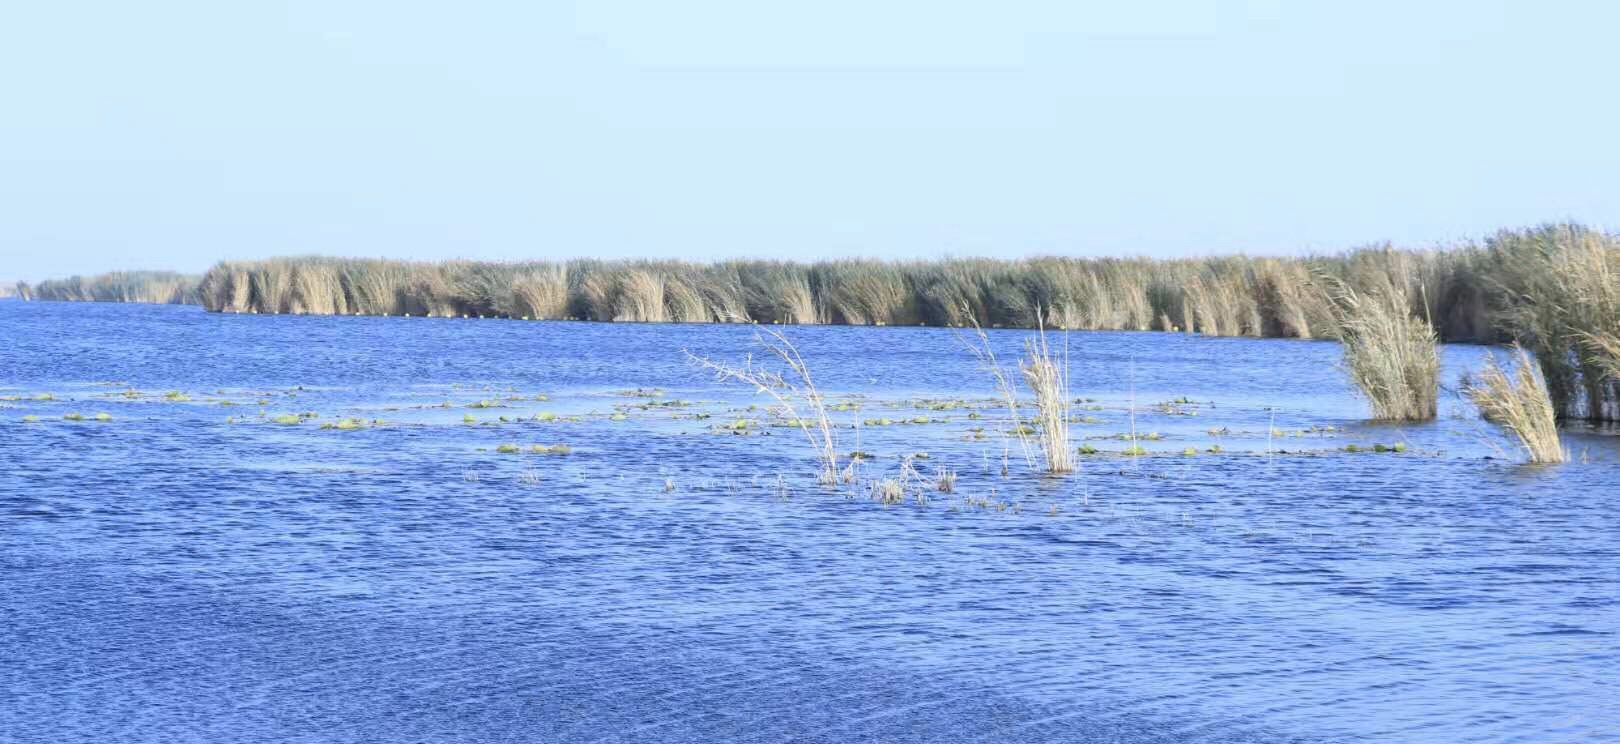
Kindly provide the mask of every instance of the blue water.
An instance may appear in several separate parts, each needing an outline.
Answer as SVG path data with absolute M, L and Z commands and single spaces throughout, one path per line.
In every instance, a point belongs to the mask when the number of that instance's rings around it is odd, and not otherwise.
M 751 327 L 219 315 L 188 307 L 5 302 L 0 318 L 0 742 L 1024 742 L 1438 741 L 1561 742 L 1620 740 L 1619 668 L 1620 438 L 1600 432 L 1566 432 L 1574 463 L 1530 468 L 1449 389 L 1438 422 L 1415 426 L 1369 425 L 1329 343 L 1080 332 L 1066 337 L 1077 416 L 1073 437 L 1098 449 L 1069 477 L 1041 476 L 1027 461 L 989 377 L 950 329 L 790 328 L 824 392 L 860 409 L 836 412 L 840 450 L 870 452 L 849 484 L 820 488 L 803 435 L 766 411 L 768 398 L 704 374 L 682 351 L 740 362 L 754 341 Z M 1445 387 L 1481 361 L 1483 348 L 1446 347 Z M 1010 366 L 1027 332 L 991 332 L 998 355 Z M 904 479 L 904 504 L 875 501 L 871 481 Z M 959 474 L 954 494 L 933 486 L 940 468 Z M 1133 427 L 1150 455 L 1123 457 Z M 528 446 L 557 444 L 570 454 L 527 454 Z M 360 430 L 320 427 L 359 418 Z

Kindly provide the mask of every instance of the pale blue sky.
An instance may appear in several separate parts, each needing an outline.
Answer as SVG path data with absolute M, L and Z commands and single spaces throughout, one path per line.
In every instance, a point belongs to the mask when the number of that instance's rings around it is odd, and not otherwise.
M 1384 239 L 1421 244 L 1479 236 L 1496 228 L 1564 218 L 1620 226 L 1620 100 L 1615 93 L 1620 5 L 1597 2 L 1326 2 L 823 0 L 795 4 L 737 0 L 547 2 L 268 1 L 51 2 L 9 3 L 0 15 L 0 278 L 29 279 L 121 268 L 204 269 L 216 259 L 311 253 L 422 258 L 834 256 L 1276 253 L 1327 250 Z

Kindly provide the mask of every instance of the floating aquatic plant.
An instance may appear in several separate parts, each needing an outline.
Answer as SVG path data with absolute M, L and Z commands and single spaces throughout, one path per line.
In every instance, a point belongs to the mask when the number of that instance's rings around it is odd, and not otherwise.
M 303 417 L 291 414 L 283 414 L 270 419 L 274 423 L 284 425 L 293 425 L 300 424 L 304 419 Z
M 63 416 L 63 420 L 74 421 L 82 421 L 86 418 L 82 414 L 75 412 L 70 412 Z

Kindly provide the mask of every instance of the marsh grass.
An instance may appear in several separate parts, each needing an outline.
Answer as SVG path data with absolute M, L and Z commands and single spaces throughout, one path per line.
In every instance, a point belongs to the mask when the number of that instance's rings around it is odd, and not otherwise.
M 127 272 L 112 272 L 88 277 L 74 276 L 64 279 L 42 281 L 35 285 L 20 283 L 16 286 L 18 296 L 30 300 L 120 302 L 168 304 L 199 304 L 201 299 L 197 290 L 200 277 L 161 271 L 131 271 Z
M 1011 433 L 1015 434 L 1026 463 L 1033 465 L 1029 440 L 1035 429 L 1024 424 L 1019 408 L 1016 389 L 1011 378 L 1003 367 L 988 336 L 969 307 L 963 307 L 960 312 L 972 329 L 973 335 L 969 336 L 958 333 L 957 337 L 975 358 L 981 368 L 991 376 L 1002 403 L 1007 408 Z M 1008 452 L 1003 453 L 1003 475 L 1007 472 L 1006 461 Z
M 1352 380 L 1368 400 L 1376 419 L 1395 421 L 1421 421 L 1433 419 L 1437 414 L 1439 361 L 1437 348 L 1438 338 L 1429 322 L 1410 313 L 1411 300 L 1405 287 L 1386 279 L 1362 293 L 1343 282 L 1336 282 L 1336 301 L 1339 312 L 1344 367 Z
M 446 317 L 572 318 L 611 322 L 722 322 L 776 324 L 927 325 L 1034 328 L 1041 320 L 1057 330 L 1182 330 L 1212 335 L 1331 337 L 1337 332 L 1331 309 L 1313 280 L 1313 272 L 1362 276 L 1388 262 L 1359 259 L 1356 251 L 1338 256 L 1308 259 L 1254 259 L 1238 256 L 1170 260 L 1039 257 L 1022 260 L 958 259 L 919 261 L 838 260 L 804 264 L 775 261 L 730 261 L 712 264 L 643 260 L 491 263 L 463 261 L 433 263 L 316 257 L 221 262 L 203 275 L 195 292 L 208 310 L 276 314 L 317 313 Z M 1450 290 L 1479 284 L 1472 256 L 1424 255 L 1390 270 L 1408 271 L 1449 290 L 1445 301 L 1472 309 L 1482 306 L 1483 292 Z M 1494 330 L 1478 322 L 1446 326 L 1477 341 Z
M 713 373 L 718 380 L 742 383 L 771 398 L 776 402 L 777 415 L 795 423 L 815 453 L 820 466 L 817 478 L 822 485 L 835 485 L 839 480 L 837 439 L 826 401 L 816 386 L 809 365 L 795 345 L 782 332 L 772 329 L 762 329 L 755 332 L 755 344 L 784 367 L 785 371 L 774 370 L 757 363 L 750 353 L 739 366 L 683 351 L 690 360 Z M 806 407 L 809 416 L 801 414 L 800 406 Z
M 1505 370 L 1495 355 L 1489 356 L 1486 365 L 1475 378 L 1465 380 L 1463 389 L 1468 398 L 1475 403 L 1486 420 L 1498 425 L 1512 433 L 1532 463 L 1560 463 L 1568 460 L 1568 454 L 1561 444 L 1555 408 L 1547 389 L 1528 353 L 1520 346 L 1513 350 L 1514 370 Z
M 1068 361 L 1066 349 L 1062 358 L 1057 357 L 1049 345 L 1043 326 L 1036 335 L 1025 342 L 1025 357 L 1020 363 L 1020 369 L 1026 383 L 1034 394 L 1037 414 L 1036 431 L 1047 471 L 1051 473 L 1064 473 L 1072 471 L 1075 466 L 1069 444 L 1070 399 L 1068 384 Z

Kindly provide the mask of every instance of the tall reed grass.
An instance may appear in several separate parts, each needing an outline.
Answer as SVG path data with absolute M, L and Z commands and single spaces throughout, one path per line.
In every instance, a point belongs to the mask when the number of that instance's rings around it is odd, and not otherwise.
M 42 281 L 35 285 L 19 282 L 14 287 L 15 295 L 26 300 L 121 302 L 167 304 L 200 304 L 200 297 L 197 291 L 199 277 L 164 271 L 132 271 L 128 272 L 112 272 L 88 277 L 74 276 L 64 279 Z
M 1361 292 L 1340 281 L 1336 294 L 1344 365 L 1352 380 L 1368 399 L 1376 419 L 1397 421 L 1420 421 L 1433 419 L 1437 412 L 1439 364 L 1436 333 L 1427 321 L 1411 315 L 1411 302 L 1407 290 L 1381 274 L 1381 279 Z
M 1533 350 L 1544 375 L 1550 397 L 1559 412 L 1569 417 L 1611 421 L 1620 419 L 1620 380 L 1613 374 L 1614 350 L 1620 350 L 1620 239 L 1569 225 L 1551 225 L 1531 230 L 1499 233 L 1488 241 L 1481 252 L 1480 271 L 1492 287 L 1496 316 L 1505 332 Z
M 1019 365 L 1026 383 L 1035 396 L 1037 432 L 1047 471 L 1051 473 L 1065 473 L 1074 470 L 1074 453 L 1069 444 L 1069 430 L 1071 399 L 1069 395 L 1067 348 L 1062 357 L 1056 356 L 1048 343 L 1044 327 L 1032 338 L 1027 340 L 1025 357 Z
M 824 397 L 815 384 L 809 365 L 797 347 L 780 331 L 767 329 L 755 334 L 755 343 L 781 365 L 782 369 L 773 369 L 756 362 L 751 355 L 740 364 L 733 364 L 694 354 L 688 350 L 684 352 L 690 360 L 713 373 L 718 380 L 742 383 L 775 400 L 778 414 L 793 422 L 804 434 L 808 443 L 815 452 L 819 463 L 818 482 L 824 485 L 835 485 L 839 479 L 837 436 Z
M 1568 457 L 1560 441 L 1556 411 L 1546 385 L 1523 347 L 1514 346 L 1515 368 L 1511 373 L 1505 370 L 1494 355 L 1490 356 L 1486 366 L 1475 379 L 1465 381 L 1464 391 L 1480 410 L 1486 420 L 1501 426 L 1514 435 L 1532 463 L 1563 463 Z

